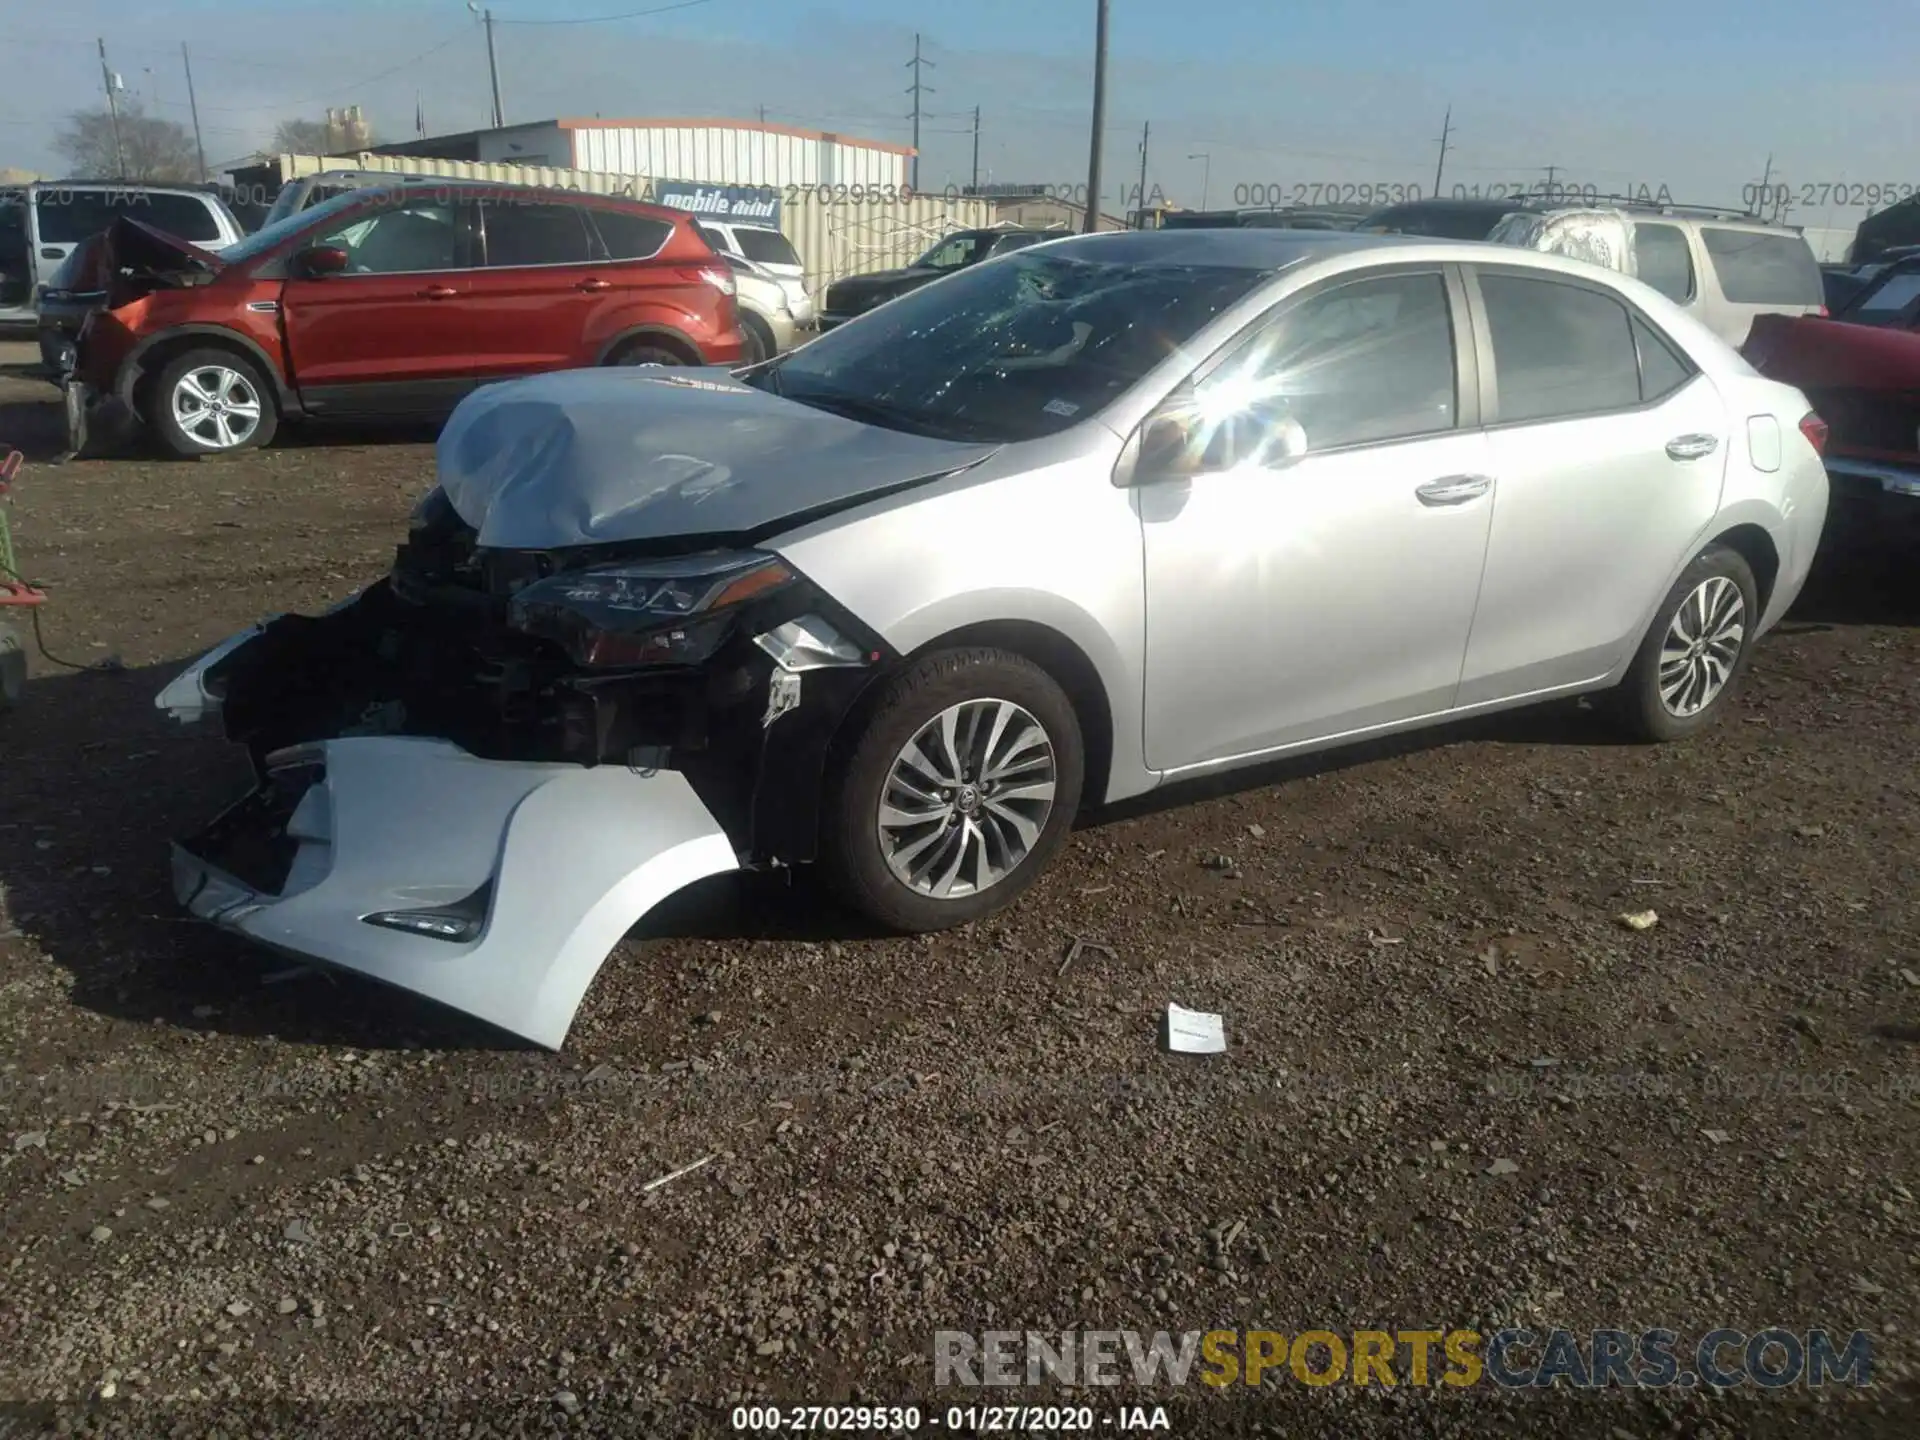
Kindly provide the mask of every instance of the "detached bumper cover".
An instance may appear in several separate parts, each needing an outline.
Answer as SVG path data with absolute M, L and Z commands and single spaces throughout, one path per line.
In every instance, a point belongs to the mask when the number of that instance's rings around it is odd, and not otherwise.
M 274 949 L 359 973 L 437 1001 L 547 1048 L 560 1049 L 581 999 L 612 948 L 649 909 L 691 882 L 739 867 L 731 842 L 682 777 L 670 771 L 646 775 L 622 768 L 479 760 L 444 740 L 366 737 L 330 741 L 308 748 L 310 777 L 285 821 L 275 824 L 258 791 L 204 832 L 172 848 L 175 895 L 194 915 Z M 365 916 L 451 905 L 486 890 L 488 906 L 478 937 L 463 943 L 372 925 Z M 275 849 L 283 857 L 263 880 L 257 857 Z

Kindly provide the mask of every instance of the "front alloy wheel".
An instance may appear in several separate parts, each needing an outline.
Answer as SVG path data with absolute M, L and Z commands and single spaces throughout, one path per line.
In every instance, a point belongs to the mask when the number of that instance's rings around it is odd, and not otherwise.
M 1074 705 L 1054 678 L 1026 656 L 992 647 L 967 646 L 924 653 L 877 686 L 836 748 L 822 798 L 821 863 L 826 880 L 849 906 L 893 931 L 928 932 L 966 924 L 1013 903 L 1065 843 L 1078 809 L 1084 772 L 1083 741 Z
M 179 355 L 165 365 L 149 387 L 143 387 L 142 412 L 163 446 L 178 457 L 228 453 L 271 443 L 279 421 L 278 398 L 257 365 L 228 348 L 205 348 Z
M 250 377 L 225 364 L 210 364 L 182 373 L 175 382 L 169 400 L 177 428 L 212 451 L 227 451 L 245 446 L 258 431 L 263 413 L 262 400 Z
M 915 892 L 941 900 L 979 893 L 1003 881 L 1032 854 L 1052 813 L 1057 785 L 1053 745 L 1041 724 L 1025 708 L 1004 699 L 986 698 L 953 704 L 939 713 L 895 756 L 878 811 L 878 839 L 893 877 Z

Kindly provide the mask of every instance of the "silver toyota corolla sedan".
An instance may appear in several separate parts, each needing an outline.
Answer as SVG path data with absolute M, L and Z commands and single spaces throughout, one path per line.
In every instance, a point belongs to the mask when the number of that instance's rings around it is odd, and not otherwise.
M 176 888 L 192 912 L 258 941 L 430 996 L 554 1048 L 613 944 L 663 896 L 719 871 L 814 862 L 850 905 L 901 931 L 961 925 L 1014 901 L 1066 840 L 1076 812 L 1190 776 L 1540 700 L 1597 691 L 1639 737 L 1679 739 L 1719 715 L 1755 641 L 1786 611 L 1806 577 L 1825 517 L 1824 428 L 1797 390 L 1762 379 L 1718 339 L 1639 282 L 1556 256 L 1328 231 L 1192 230 L 1067 237 L 962 271 L 749 371 L 609 368 L 487 386 L 460 405 L 438 444 L 439 484 L 422 500 L 390 575 L 320 617 L 282 616 L 221 644 L 166 688 L 159 705 L 184 720 L 216 714 L 254 759 L 258 788 L 175 849 Z

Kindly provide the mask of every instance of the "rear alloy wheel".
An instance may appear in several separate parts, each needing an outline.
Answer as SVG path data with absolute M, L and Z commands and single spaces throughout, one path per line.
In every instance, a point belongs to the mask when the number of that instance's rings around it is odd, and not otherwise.
M 1064 842 L 1077 812 L 1083 778 L 1082 738 L 1070 701 L 1048 674 L 1019 655 L 992 649 L 958 649 L 926 655 L 885 685 L 853 747 L 835 771 L 826 799 L 823 858 L 830 883 L 852 907 L 889 928 L 917 933 L 964 924 L 1009 905 L 1032 883 Z
M 1684 738 L 1712 723 L 1743 672 L 1760 615 L 1756 584 L 1747 560 L 1730 548 L 1715 546 L 1703 552 L 1687 567 L 1662 606 L 1618 692 L 1617 707 L 1628 727 L 1640 738 L 1657 742 Z
M 151 391 L 149 423 L 167 449 L 179 457 L 226 453 L 267 445 L 276 431 L 279 417 L 276 396 L 252 362 L 230 351 L 206 348 L 181 355 L 164 366 Z

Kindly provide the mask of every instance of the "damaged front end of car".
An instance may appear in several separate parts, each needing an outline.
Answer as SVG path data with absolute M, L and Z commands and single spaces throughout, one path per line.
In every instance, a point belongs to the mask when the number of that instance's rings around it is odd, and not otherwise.
M 389 576 L 322 616 L 281 616 L 227 641 L 173 681 L 157 703 L 184 722 L 218 713 L 227 737 L 249 750 L 258 787 L 209 826 L 174 845 L 175 890 L 192 912 L 261 943 L 427 995 L 539 1044 L 558 1049 L 585 990 L 613 945 L 650 907 L 690 882 L 739 867 L 797 864 L 813 858 L 824 770 L 835 735 L 871 680 L 898 657 L 830 597 L 771 551 L 655 541 L 545 551 L 485 549 L 438 489 L 421 506 Z

